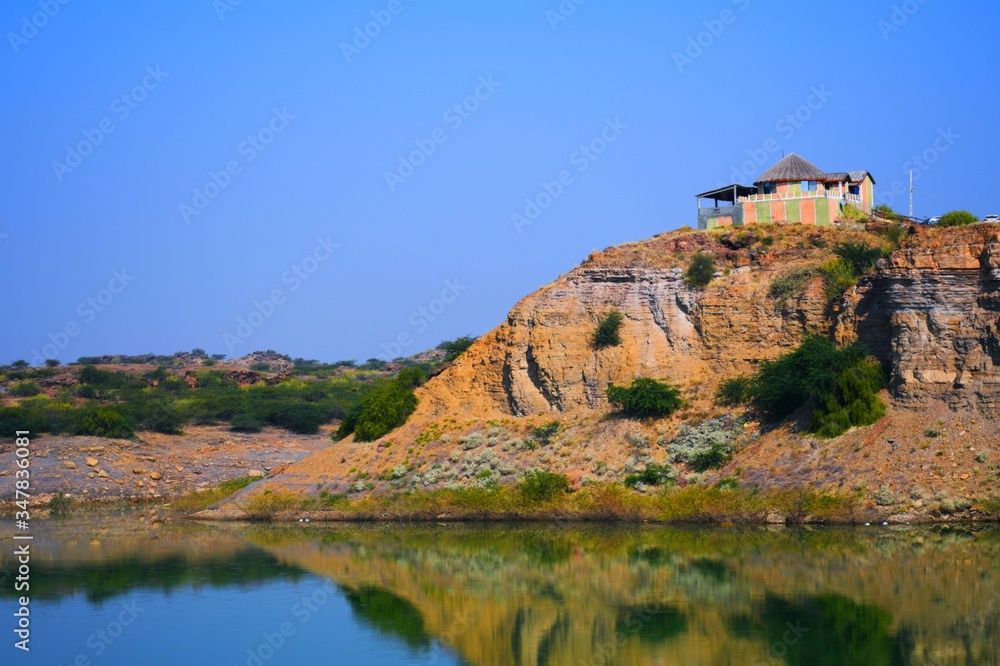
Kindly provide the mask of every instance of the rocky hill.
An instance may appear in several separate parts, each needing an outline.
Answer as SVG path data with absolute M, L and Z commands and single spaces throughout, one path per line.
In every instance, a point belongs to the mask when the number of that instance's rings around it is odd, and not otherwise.
M 824 441 L 804 433 L 802 417 L 766 430 L 749 421 L 737 434 L 739 453 L 722 470 L 696 475 L 681 465 L 679 483 L 712 483 L 726 477 L 738 478 L 741 487 L 808 485 L 858 493 L 871 505 L 907 519 L 931 512 L 937 517 L 967 510 L 975 501 L 992 496 L 998 468 L 998 409 L 1000 228 L 982 224 L 958 229 L 907 227 L 897 249 L 839 300 L 826 296 L 822 277 L 807 272 L 833 257 L 834 243 L 860 240 L 874 246 L 890 247 L 885 225 L 852 228 L 762 227 L 735 233 L 681 231 L 595 253 L 576 269 L 519 302 L 500 326 L 481 338 L 457 362 L 418 390 L 419 408 L 405 425 L 374 444 L 345 440 L 297 463 L 266 483 L 305 495 L 377 492 L 513 482 L 517 472 L 539 469 L 568 474 L 573 484 L 617 480 L 651 462 L 667 461 L 678 434 L 742 411 L 718 407 L 712 397 L 721 380 L 752 371 L 761 360 L 774 358 L 798 346 L 808 333 L 845 343 L 857 339 L 889 369 L 888 416 L 874 426 L 854 429 L 841 437 Z M 687 408 L 668 419 L 646 422 L 608 418 L 607 386 L 626 384 L 636 377 L 667 379 L 682 388 Z M 713 256 L 717 274 L 706 289 L 689 289 L 682 274 L 695 251 Z M 598 321 L 613 308 L 624 314 L 620 345 L 597 350 L 590 341 Z M 771 286 L 797 271 L 806 278 L 788 294 Z M 559 423 L 539 446 L 538 427 Z

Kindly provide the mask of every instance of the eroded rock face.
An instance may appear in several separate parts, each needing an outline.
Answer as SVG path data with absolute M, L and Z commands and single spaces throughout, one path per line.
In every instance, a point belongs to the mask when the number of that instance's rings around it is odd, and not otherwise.
M 685 284 L 682 268 L 650 266 L 652 261 L 635 260 L 625 267 L 607 260 L 589 262 L 517 304 L 502 325 L 483 338 L 452 367 L 421 389 L 421 409 L 442 413 L 450 408 L 523 416 L 567 411 L 577 408 L 603 409 L 607 406 L 606 389 L 610 383 L 625 384 L 640 376 L 668 379 L 681 386 L 715 385 L 719 378 L 750 371 L 759 360 L 773 358 L 799 344 L 806 333 L 829 334 L 831 323 L 819 279 L 812 280 L 804 295 L 781 304 L 767 294 L 771 277 L 787 268 L 785 263 L 735 254 L 713 240 L 719 269 L 735 264 L 704 290 L 692 290 Z M 599 320 L 613 308 L 623 314 L 620 346 L 594 350 L 591 340 Z
M 1000 415 L 1000 240 L 996 228 L 981 225 L 965 229 L 937 230 L 924 241 L 895 253 L 885 268 L 857 288 L 840 331 L 847 338 L 856 331 L 859 339 L 893 370 L 892 394 L 899 405 L 919 406 L 931 400 L 944 400 L 951 408 L 975 410 L 991 416 Z
M 1000 230 L 987 224 L 958 229 L 920 229 L 873 275 L 849 293 L 843 304 L 831 307 L 823 293 L 821 277 L 809 282 L 804 294 L 779 304 L 768 292 L 771 280 L 794 265 L 814 265 L 831 256 L 829 248 L 837 238 L 835 229 L 826 246 L 781 253 L 749 254 L 701 234 L 649 241 L 607 251 L 515 305 L 505 323 L 483 338 L 458 362 L 421 390 L 421 412 L 437 414 L 455 410 L 523 416 L 606 407 L 605 391 L 609 383 L 627 383 L 637 376 L 664 378 L 701 395 L 721 379 L 750 371 L 760 360 L 773 358 L 797 346 L 806 334 L 832 335 L 843 343 L 857 338 L 893 371 L 892 395 L 900 405 L 918 407 L 930 400 L 944 400 L 954 408 L 973 409 L 1000 416 Z M 705 290 L 691 290 L 684 284 L 682 268 L 663 260 L 663 256 L 697 250 L 714 253 L 717 268 L 730 267 Z M 612 308 L 622 312 L 621 345 L 595 351 L 590 340 L 598 321 Z

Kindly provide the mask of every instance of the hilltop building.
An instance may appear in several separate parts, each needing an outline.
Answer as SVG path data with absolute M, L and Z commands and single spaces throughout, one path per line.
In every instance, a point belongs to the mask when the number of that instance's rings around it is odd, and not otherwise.
M 785 157 L 767 171 L 751 186 L 735 184 L 697 195 L 698 209 L 698 229 L 706 229 L 760 223 L 827 225 L 834 221 L 847 204 L 868 213 L 874 205 L 874 179 L 868 171 L 858 171 L 826 173 L 798 155 L 793 153 Z M 713 206 L 703 207 L 703 201 L 713 201 Z

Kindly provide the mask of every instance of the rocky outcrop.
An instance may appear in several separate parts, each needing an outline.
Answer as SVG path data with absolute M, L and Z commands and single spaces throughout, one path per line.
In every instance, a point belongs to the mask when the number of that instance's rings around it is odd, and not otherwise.
M 918 407 L 942 400 L 954 410 L 968 410 L 994 417 L 1000 415 L 1000 277 L 1000 231 L 991 225 L 978 225 L 970 228 L 925 230 L 883 264 L 878 272 L 860 285 L 850 297 L 839 331 L 844 339 L 855 335 L 891 369 L 893 399 L 901 406 Z
M 627 383 L 639 375 L 668 379 L 684 387 L 715 383 L 717 377 L 744 373 L 762 359 L 771 358 L 798 344 L 807 332 L 828 333 L 832 325 L 819 280 L 814 280 L 800 297 L 781 304 L 767 294 L 771 278 L 794 264 L 816 262 L 830 251 L 819 247 L 768 253 L 752 250 L 733 250 L 708 235 L 687 235 L 626 246 L 593 257 L 572 272 L 518 303 L 501 326 L 480 340 L 455 365 L 426 386 L 421 393 L 421 411 L 438 414 L 454 409 L 522 416 L 570 411 L 577 408 L 601 409 L 607 406 L 605 392 L 610 383 Z M 713 253 L 718 271 L 716 281 L 705 290 L 691 290 L 685 283 L 682 268 L 695 250 Z M 590 342 L 598 322 L 610 310 L 618 310 L 625 317 L 620 333 L 621 345 L 597 350 Z M 827 248 L 829 232 L 815 231 Z M 619 253 L 627 253 L 627 265 L 621 265 Z

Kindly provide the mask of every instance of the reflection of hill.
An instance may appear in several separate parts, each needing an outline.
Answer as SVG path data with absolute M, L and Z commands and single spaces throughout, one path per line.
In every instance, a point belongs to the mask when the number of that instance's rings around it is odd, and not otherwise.
M 789 531 L 680 530 L 673 528 L 614 529 L 542 526 L 494 528 L 397 526 L 390 528 L 341 526 L 303 531 L 290 528 L 268 531 L 265 548 L 278 559 L 333 579 L 344 589 L 359 618 L 418 647 L 424 632 L 453 646 L 465 658 L 477 665 L 637 664 L 755 664 L 767 645 L 788 640 L 788 622 L 809 630 L 779 649 L 787 664 L 981 663 L 983 656 L 1000 654 L 996 618 L 987 613 L 992 593 L 1000 594 L 993 572 L 1000 545 L 997 532 L 944 528 L 871 534 L 851 530 Z

